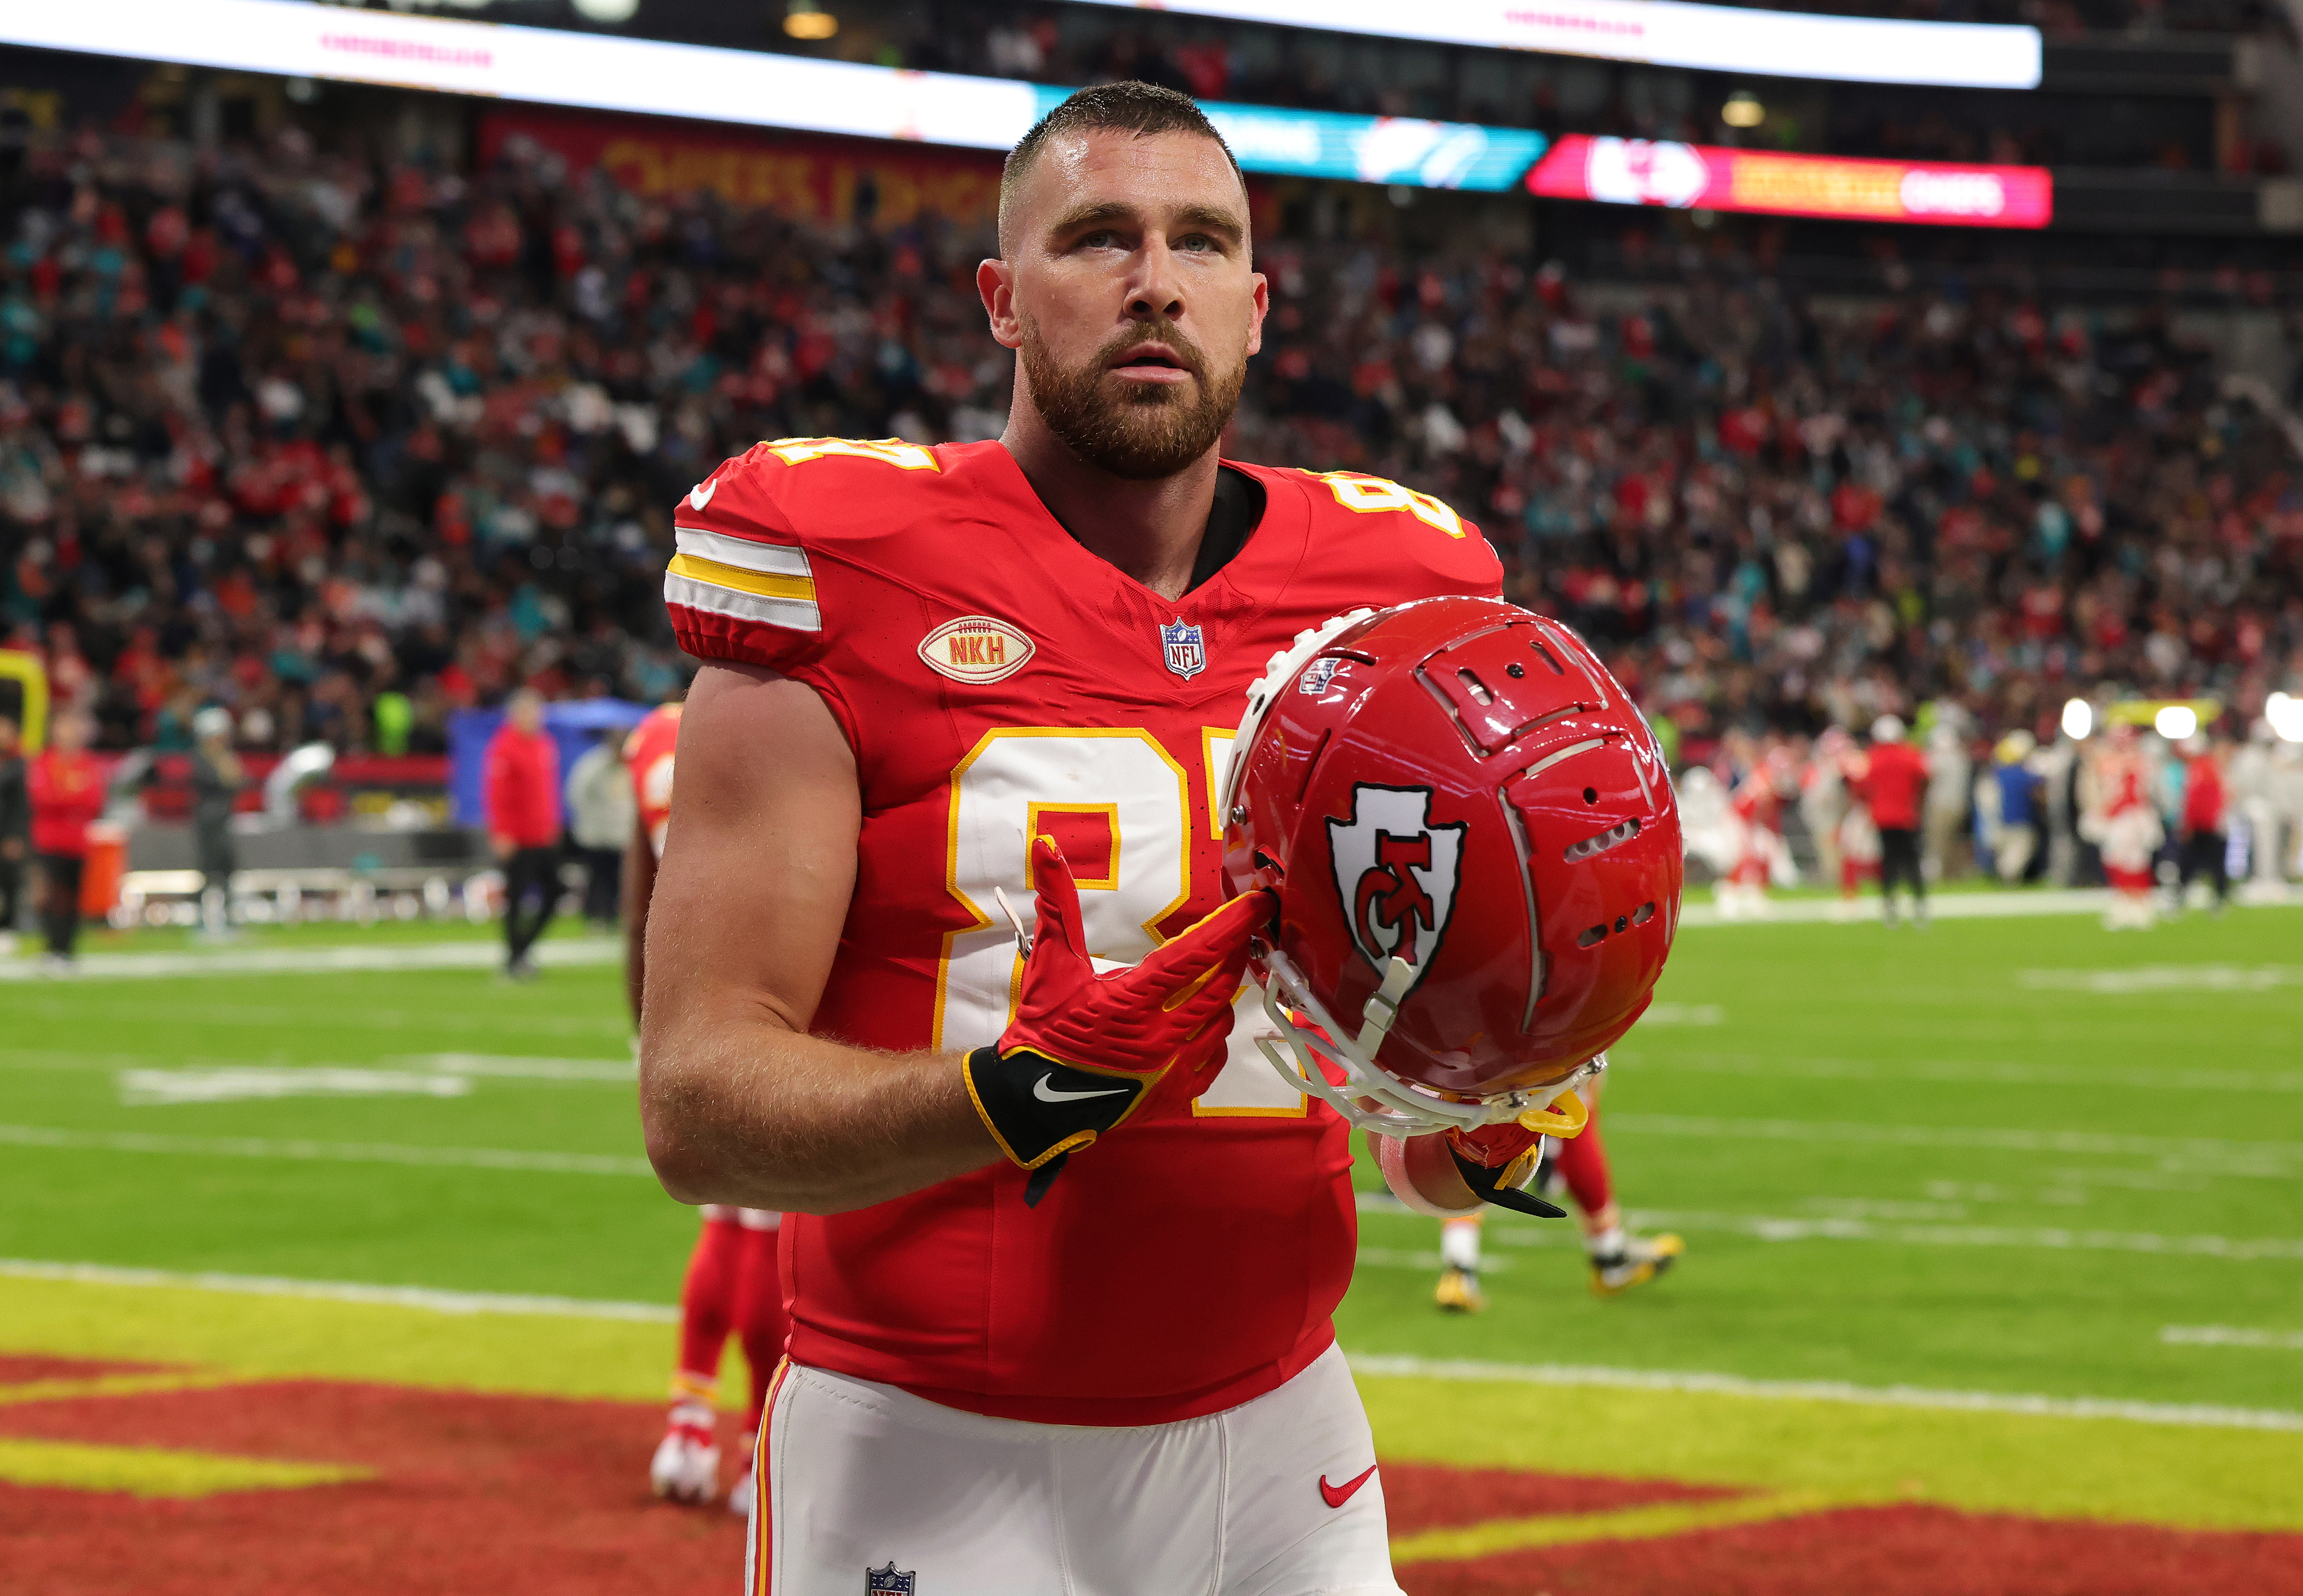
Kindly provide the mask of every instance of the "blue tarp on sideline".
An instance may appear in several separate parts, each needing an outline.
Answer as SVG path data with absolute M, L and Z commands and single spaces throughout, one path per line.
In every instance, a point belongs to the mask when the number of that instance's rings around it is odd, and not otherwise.
M 460 710 L 451 714 L 448 728 L 451 818 L 459 826 L 485 827 L 484 782 L 486 747 L 505 718 L 502 708 Z M 544 726 L 556 744 L 562 781 L 578 759 L 603 735 L 620 739 L 649 713 L 650 706 L 614 698 L 594 698 L 546 704 Z

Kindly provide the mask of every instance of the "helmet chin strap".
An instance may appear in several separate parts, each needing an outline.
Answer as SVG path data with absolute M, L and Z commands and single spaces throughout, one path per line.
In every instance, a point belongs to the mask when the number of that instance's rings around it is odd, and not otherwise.
M 1290 1087 L 1320 1096 L 1354 1127 L 1403 1137 L 1515 1120 L 1529 1129 L 1564 1138 L 1580 1132 L 1589 1114 L 1571 1088 L 1605 1069 L 1605 1054 L 1595 1057 L 1554 1085 L 1472 1102 L 1447 1098 L 1394 1077 L 1374 1061 L 1415 974 L 1414 967 L 1395 957 L 1387 963 L 1384 982 L 1362 1006 L 1362 1023 L 1355 1035 L 1338 1024 L 1314 995 L 1301 971 L 1277 948 L 1265 955 L 1264 1011 L 1279 1034 L 1255 1039 L 1258 1049 Z M 1320 1060 L 1334 1064 L 1346 1078 L 1341 1089 L 1328 1081 Z M 1308 1015 L 1310 1026 L 1298 1023 L 1295 1014 Z

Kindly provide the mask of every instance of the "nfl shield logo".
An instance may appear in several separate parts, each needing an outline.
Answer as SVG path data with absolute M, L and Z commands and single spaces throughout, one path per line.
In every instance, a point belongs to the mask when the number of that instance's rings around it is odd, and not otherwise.
M 885 1568 L 879 1569 L 866 1568 L 867 1583 L 865 1596 L 915 1596 L 915 1571 L 896 1571 L 892 1558 Z
M 1206 662 L 1202 629 L 1198 625 L 1183 623 L 1179 616 L 1160 629 L 1166 667 L 1181 679 L 1188 680 L 1204 670 Z

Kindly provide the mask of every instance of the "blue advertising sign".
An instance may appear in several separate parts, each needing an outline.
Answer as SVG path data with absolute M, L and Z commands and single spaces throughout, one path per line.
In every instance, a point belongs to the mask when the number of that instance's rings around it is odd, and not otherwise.
M 1293 110 L 1221 102 L 1202 103 L 1244 171 L 1431 188 L 1502 192 L 1514 187 L 1547 149 L 1548 139 L 1535 131 L 1401 118 Z M 1039 87 L 1038 112 L 1042 114 L 1068 96 L 1067 89 Z

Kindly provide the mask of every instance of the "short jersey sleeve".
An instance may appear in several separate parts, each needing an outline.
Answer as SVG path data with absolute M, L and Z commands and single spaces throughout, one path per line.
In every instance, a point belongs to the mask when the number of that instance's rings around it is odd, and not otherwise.
M 665 571 L 664 598 L 679 646 L 693 657 L 788 670 L 817 658 L 824 646 L 825 619 L 814 565 L 778 478 L 789 469 L 765 444 L 724 463 L 677 502 L 674 514 L 675 552 Z

